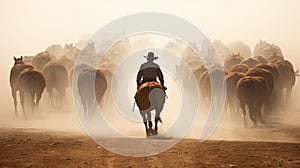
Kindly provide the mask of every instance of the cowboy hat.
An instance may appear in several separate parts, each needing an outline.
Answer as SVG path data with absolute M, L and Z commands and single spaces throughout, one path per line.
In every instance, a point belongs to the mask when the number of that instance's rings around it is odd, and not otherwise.
M 147 56 L 143 56 L 148 60 L 154 60 L 158 59 L 158 57 L 154 57 L 154 53 L 153 52 L 149 52 Z

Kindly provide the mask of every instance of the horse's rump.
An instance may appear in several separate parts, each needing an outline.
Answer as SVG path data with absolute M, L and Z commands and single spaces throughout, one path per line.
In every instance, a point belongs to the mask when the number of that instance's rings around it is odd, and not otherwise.
M 161 90 L 161 92 L 156 92 L 158 93 L 162 93 L 157 96 L 159 97 L 155 97 L 158 104 L 158 102 L 164 103 L 165 99 L 165 91 L 160 83 L 156 82 L 147 82 L 143 84 L 138 88 L 138 89 L 135 95 L 135 100 L 140 110 L 146 110 L 150 108 L 151 106 L 151 102 L 149 101 L 153 100 L 150 98 L 149 100 L 150 93 L 152 90 L 156 88 Z
M 46 85 L 46 83 L 43 73 L 38 70 L 34 68 L 27 68 L 21 72 L 17 80 L 17 89 L 24 93 L 28 93 L 33 96 L 36 95 L 40 97 L 42 94 Z
M 11 70 L 10 75 L 10 82 L 11 88 L 14 88 L 16 84 L 19 74 L 25 69 L 30 68 L 35 68 L 32 65 L 28 64 L 19 64 L 15 65 Z

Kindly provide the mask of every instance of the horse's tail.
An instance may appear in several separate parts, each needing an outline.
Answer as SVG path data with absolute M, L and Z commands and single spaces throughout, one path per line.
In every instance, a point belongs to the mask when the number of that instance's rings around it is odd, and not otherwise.
M 157 118 L 157 120 L 161 123 L 163 123 L 159 115 Z
M 296 68 L 295 72 L 295 76 L 298 76 L 296 77 L 300 76 L 299 70 L 297 66 Z

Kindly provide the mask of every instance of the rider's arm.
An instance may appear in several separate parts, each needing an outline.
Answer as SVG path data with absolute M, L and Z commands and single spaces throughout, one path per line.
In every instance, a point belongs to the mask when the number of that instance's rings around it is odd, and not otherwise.
M 140 86 L 141 80 L 143 75 L 142 70 L 142 69 L 141 67 L 138 73 L 136 83 L 137 81 L 137 86 Z
M 157 75 L 159 79 L 162 86 L 164 86 L 164 79 L 163 74 L 160 68 L 158 68 L 157 73 Z

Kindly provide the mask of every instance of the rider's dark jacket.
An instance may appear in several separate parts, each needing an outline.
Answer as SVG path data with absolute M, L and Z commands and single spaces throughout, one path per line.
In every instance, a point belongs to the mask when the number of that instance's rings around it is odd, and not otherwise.
M 164 78 L 161 70 L 159 66 L 159 65 L 156 64 L 150 61 L 147 62 L 141 65 L 140 69 L 137 76 L 137 85 L 138 87 L 144 83 L 153 81 L 157 82 L 157 76 L 162 86 L 164 86 Z

